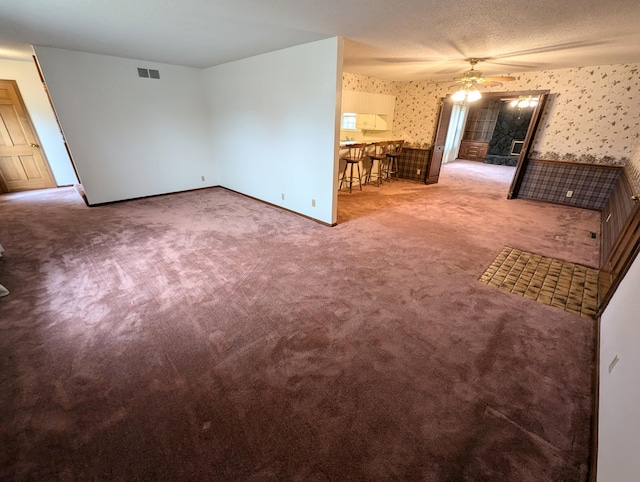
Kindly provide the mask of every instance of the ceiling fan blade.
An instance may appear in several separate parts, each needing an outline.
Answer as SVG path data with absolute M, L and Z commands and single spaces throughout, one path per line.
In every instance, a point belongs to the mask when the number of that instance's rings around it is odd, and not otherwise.
M 421 63 L 430 62 L 430 59 L 420 58 L 401 58 L 388 57 L 384 58 L 376 58 L 375 60 L 380 62 L 391 63 Z
M 392 63 L 418 63 L 447 64 L 456 63 L 458 64 L 462 61 L 458 60 L 455 60 L 439 58 L 417 57 L 381 57 L 373 59 L 377 62 Z M 458 69 L 455 71 L 459 71 L 459 67 Z
M 496 83 L 504 82 L 515 81 L 517 77 L 509 76 L 497 76 L 495 77 L 484 77 L 484 82 L 498 82 Z
M 544 53 L 567 50 L 585 47 L 599 46 L 608 43 L 607 41 L 592 41 L 590 42 L 567 42 L 559 44 L 522 50 L 518 51 L 514 51 L 489 57 L 487 60 L 499 59 L 513 57 L 523 56 Z
M 518 63 L 497 62 L 489 60 L 485 63 L 489 64 L 515 68 L 532 69 L 537 67 L 538 66 L 531 65 L 527 65 L 519 63 Z

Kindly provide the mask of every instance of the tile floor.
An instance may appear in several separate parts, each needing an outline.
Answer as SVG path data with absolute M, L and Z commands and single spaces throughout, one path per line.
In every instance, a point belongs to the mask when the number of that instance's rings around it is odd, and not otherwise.
M 480 281 L 490 285 L 572 313 L 587 318 L 594 319 L 596 315 L 598 291 L 598 270 L 577 264 L 543 256 L 509 247 L 505 247 L 482 275 Z

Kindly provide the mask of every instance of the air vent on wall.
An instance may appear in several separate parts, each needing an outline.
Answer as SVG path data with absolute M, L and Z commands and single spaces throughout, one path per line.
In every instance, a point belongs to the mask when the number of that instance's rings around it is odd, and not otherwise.
M 160 75 L 158 70 L 141 68 L 137 68 L 138 74 L 139 77 L 144 78 L 160 79 Z

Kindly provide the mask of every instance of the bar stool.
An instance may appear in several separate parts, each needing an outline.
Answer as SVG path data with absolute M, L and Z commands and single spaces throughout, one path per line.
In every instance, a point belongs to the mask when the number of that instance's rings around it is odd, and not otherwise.
M 352 193 L 352 186 L 354 178 L 353 173 L 353 168 L 356 164 L 358 172 L 358 183 L 362 192 L 362 178 L 360 168 L 360 162 L 364 160 L 366 144 L 362 143 L 358 144 L 352 144 L 347 147 L 348 151 L 343 155 L 339 159 L 346 162 L 342 177 L 340 181 L 339 190 L 341 190 L 343 182 L 347 179 L 349 182 L 349 192 Z M 347 169 L 350 169 L 350 175 L 346 177 Z
M 380 141 L 380 142 L 371 143 L 372 149 L 368 156 L 370 160 L 370 167 L 366 177 L 366 183 L 370 183 L 372 173 L 377 161 L 376 180 L 377 186 L 379 188 L 383 172 L 383 166 L 387 158 L 387 151 L 388 141 Z
M 388 181 L 390 182 L 394 173 L 396 174 L 396 180 L 400 179 L 399 178 L 398 173 L 398 159 L 401 155 L 404 143 L 404 140 L 397 141 L 389 141 L 386 154 L 387 158 L 385 173 Z

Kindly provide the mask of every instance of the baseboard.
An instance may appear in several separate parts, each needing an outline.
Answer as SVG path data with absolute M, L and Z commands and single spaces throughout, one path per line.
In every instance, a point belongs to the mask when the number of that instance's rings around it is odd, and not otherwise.
M 99 203 L 89 203 L 83 190 L 81 194 L 89 207 L 96 207 L 113 204 L 131 201 L 170 195 L 182 193 L 193 192 L 213 188 L 220 188 L 223 186 L 215 185 L 213 186 L 208 186 L 200 188 L 189 189 L 180 191 L 169 192 L 137 197 Z M 77 190 L 79 185 L 81 188 L 81 184 L 76 186 Z
M 258 198 L 222 186 L 217 186 L 230 192 L 241 195 L 248 198 L 262 203 L 291 213 L 313 221 L 324 226 L 333 227 L 337 225 L 337 223 L 327 223 L 323 221 L 317 219 L 300 213 L 276 204 L 268 202 Z

